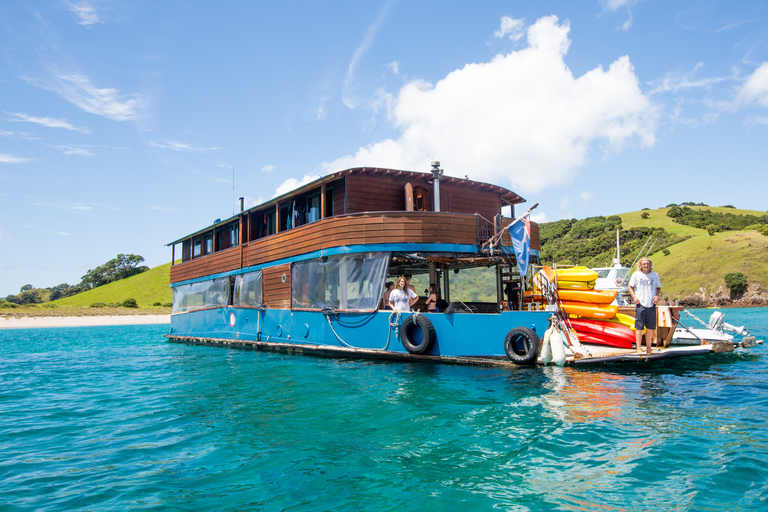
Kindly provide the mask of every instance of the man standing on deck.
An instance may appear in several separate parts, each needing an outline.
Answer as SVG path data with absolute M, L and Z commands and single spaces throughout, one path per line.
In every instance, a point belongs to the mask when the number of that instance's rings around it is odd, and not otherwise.
M 629 282 L 628 289 L 636 305 L 635 321 L 637 354 L 641 354 L 643 327 L 646 331 L 645 335 L 647 347 L 646 354 L 650 355 L 652 351 L 652 341 L 655 334 L 657 321 L 656 314 L 656 306 L 658 302 L 661 285 L 658 274 L 653 271 L 652 261 L 646 257 L 642 257 L 638 263 L 638 271 L 634 272 Z

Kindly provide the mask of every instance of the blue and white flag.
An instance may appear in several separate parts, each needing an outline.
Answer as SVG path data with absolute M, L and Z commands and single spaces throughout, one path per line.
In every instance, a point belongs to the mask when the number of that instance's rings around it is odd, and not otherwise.
M 509 229 L 520 275 L 522 276 L 527 274 L 529 261 L 529 254 L 531 238 L 530 219 L 530 214 L 526 213 L 523 217 L 509 225 Z

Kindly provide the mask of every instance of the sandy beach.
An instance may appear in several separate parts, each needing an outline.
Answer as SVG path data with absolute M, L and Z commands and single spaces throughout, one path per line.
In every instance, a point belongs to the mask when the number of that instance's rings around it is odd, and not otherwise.
M 125 325 L 170 324 L 170 315 L 122 315 L 120 316 L 92 316 L 58 317 L 49 316 L 45 317 L 30 317 L 10 318 L 0 317 L 0 329 L 46 328 L 51 327 L 73 327 L 96 326 Z

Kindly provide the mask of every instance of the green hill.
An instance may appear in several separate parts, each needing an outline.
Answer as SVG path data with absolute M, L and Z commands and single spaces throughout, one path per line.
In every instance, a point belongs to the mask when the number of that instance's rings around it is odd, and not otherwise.
M 135 276 L 110 283 L 79 294 L 53 301 L 51 304 L 58 306 L 90 306 L 95 303 L 102 303 L 107 304 L 120 303 L 129 297 L 135 299 L 141 309 L 152 307 L 154 303 L 168 304 L 172 302 L 172 292 L 169 286 L 170 268 L 171 264 L 169 263 L 151 269 Z
M 598 217 L 575 222 L 570 220 L 542 224 L 542 258 L 548 264 L 554 255 L 557 263 L 578 264 L 593 267 L 607 265 L 611 260 L 615 247 L 616 228 L 621 228 L 622 250 L 622 263 L 628 266 L 635 260 L 642 245 L 651 235 L 656 243 L 650 254 L 663 285 L 662 295 L 670 299 L 681 298 L 696 292 L 712 293 L 725 284 L 724 277 L 727 273 L 740 272 L 746 275 L 750 284 L 761 283 L 764 289 L 768 289 L 768 237 L 755 230 L 736 230 L 716 232 L 711 235 L 707 230 L 676 222 L 666 214 L 669 208 L 624 213 L 606 218 Z M 720 207 L 706 207 L 690 206 L 692 210 L 709 211 L 715 214 L 749 215 L 764 219 L 766 212 Z M 621 220 L 619 227 L 616 222 L 617 217 Z

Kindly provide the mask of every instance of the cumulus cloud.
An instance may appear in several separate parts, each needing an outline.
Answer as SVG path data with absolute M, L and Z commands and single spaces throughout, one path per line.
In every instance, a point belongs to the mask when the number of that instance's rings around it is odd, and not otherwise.
M 74 73 L 57 73 L 51 83 L 42 84 L 32 78 L 24 78 L 30 83 L 57 93 L 65 99 L 88 113 L 103 116 L 118 121 L 128 121 L 138 119 L 143 99 L 140 94 L 121 94 L 116 88 L 96 88 L 85 75 Z
M 739 93 L 738 98 L 742 103 L 756 103 L 764 107 L 768 107 L 768 62 L 765 62 L 757 68 L 753 74 L 748 77 Z
M 275 166 L 271 164 L 266 164 L 268 165 L 264 165 L 260 170 L 260 172 L 264 173 L 268 173 L 273 171 L 275 167 Z
M 86 2 L 81 2 L 77 3 L 69 3 L 69 10 L 75 14 L 78 19 L 77 23 L 86 26 L 95 24 L 100 22 L 99 16 L 95 11 L 93 7 Z
M 564 62 L 570 43 L 568 36 L 570 25 L 551 16 L 540 19 L 527 29 L 527 47 L 493 58 L 490 62 L 469 64 L 450 73 L 435 85 L 419 80 L 408 82 L 393 100 L 391 116 L 401 135 L 359 148 L 357 152 L 323 164 L 326 173 L 351 167 L 371 165 L 414 170 L 429 170 L 431 160 L 440 159 L 447 175 L 459 176 L 470 175 L 475 179 L 511 186 L 523 192 L 536 192 L 552 186 L 570 183 L 580 167 L 588 161 L 590 152 L 597 144 L 606 152 L 619 152 L 628 144 L 654 145 L 659 109 L 642 93 L 628 56 L 619 57 L 606 70 L 599 66 L 576 78 Z
M 48 117 L 37 117 L 22 113 L 15 113 L 8 121 L 17 122 L 26 122 L 39 124 L 46 127 L 55 128 L 63 128 L 68 130 L 75 131 L 85 134 L 89 134 L 91 131 L 84 127 L 77 127 L 65 120 Z

